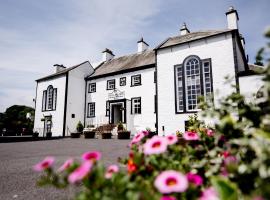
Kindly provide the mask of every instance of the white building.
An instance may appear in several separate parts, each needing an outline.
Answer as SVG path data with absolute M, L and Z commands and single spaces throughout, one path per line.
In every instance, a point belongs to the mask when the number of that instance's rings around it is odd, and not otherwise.
M 53 136 L 68 136 L 70 131 L 74 131 L 79 120 L 86 126 L 91 125 L 117 124 L 123 122 L 126 128 L 134 133 L 147 127 L 158 131 L 159 134 L 168 134 L 176 132 L 177 130 L 184 131 L 188 116 L 200 111 L 197 107 L 199 96 L 213 96 L 214 104 L 218 105 L 219 99 L 231 93 L 234 89 L 224 83 L 224 79 L 227 75 L 232 78 L 233 83 L 239 87 L 241 92 L 251 99 L 253 93 L 256 93 L 262 84 L 260 77 L 252 73 L 253 68 L 258 66 L 249 65 L 246 56 L 244 46 L 245 40 L 239 33 L 237 11 L 231 6 L 227 14 L 227 28 L 222 30 L 213 30 L 190 32 L 185 24 L 181 27 L 179 35 L 168 38 L 154 49 L 149 49 L 147 43 L 141 38 L 138 42 L 138 51 L 133 54 L 120 57 L 115 57 L 112 51 L 108 49 L 104 49 L 102 62 L 94 69 L 88 61 L 70 68 L 57 67 L 57 73 L 37 80 L 36 109 L 34 128 L 42 134 L 51 131 Z

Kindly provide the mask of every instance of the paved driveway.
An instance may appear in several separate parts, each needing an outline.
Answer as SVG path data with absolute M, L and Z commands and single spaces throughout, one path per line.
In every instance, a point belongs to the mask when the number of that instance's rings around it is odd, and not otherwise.
M 103 156 L 102 159 L 106 166 L 107 165 L 117 162 L 118 157 L 124 157 L 129 153 L 127 146 L 129 140 L 123 140 L 111 139 L 107 140 L 97 139 L 75 139 L 65 138 L 67 139 L 62 139 L 46 141 L 25 142 L 11 143 L 0 143 L 0 200 L 7 200 L 11 199 L 16 200 L 42 200 L 70 199 L 74 193 L 74 188 L 67 189 L 59 191 L 49 187 L 44 188 L 39 188 L 35 186 L 36 181 L 39 175 L 38 173 L 32 171 L 31 167 L 42 159 L 48 155 L 53 156 L 57 159 L 56 166 L 60 166 L 67 158 L 71 157 L 79 159 L 81 154 L 86 151 L 97 150 L 101 152 Z

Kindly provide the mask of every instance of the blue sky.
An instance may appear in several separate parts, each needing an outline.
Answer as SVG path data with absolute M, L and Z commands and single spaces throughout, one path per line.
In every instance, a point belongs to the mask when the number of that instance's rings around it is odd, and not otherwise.
M 71 66 L 87 60 L 94 62 L 101 60 L 101 51 L 105 48 L 110 48 L 118 56 L 135 52 L 137 48 L 137 41 L 142 35 L 148 43 L 153 48 L 169 36 L 178 35 L 181 24 L 185 22 L 191 31 L 226 28 L 226 18 L 225 13 L 231 4 L 238 10 L 240 31 L 246 39 L 246 52 L 250 58 L 250 62 L 254 62 L 256 51 L 266 43 L 262 35 L 270 23 L 270 0 L 264 0 L 218 0 L 163 0 L 116 0 L 112 1 L 98 0 L 10 0 L 0 0 L 0 72 L 1 76 L 0 83 L 0 113 L 13 104 L 34 106 L 33 99 L 35 95 L 36 79 L 54 72 L 53 65 L 57 63 Z

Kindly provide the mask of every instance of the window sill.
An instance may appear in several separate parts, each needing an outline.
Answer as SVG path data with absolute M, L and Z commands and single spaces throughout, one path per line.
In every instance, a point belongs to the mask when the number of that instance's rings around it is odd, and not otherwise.
M 141 86 L 143 84 L 137 84 L 135 85 L 130 85 L 130 87 Z

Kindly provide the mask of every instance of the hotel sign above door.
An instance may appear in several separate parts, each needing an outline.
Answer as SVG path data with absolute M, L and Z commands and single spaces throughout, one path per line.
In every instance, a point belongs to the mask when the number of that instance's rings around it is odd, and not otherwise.
M 113 92 L 108 94 L 108 99 L 110 100 L 114 100 L 121 99 L 125 98 L 125 92 L 123 91 L 117 90 L 119 89 L 114 89 L 114 91 Z

